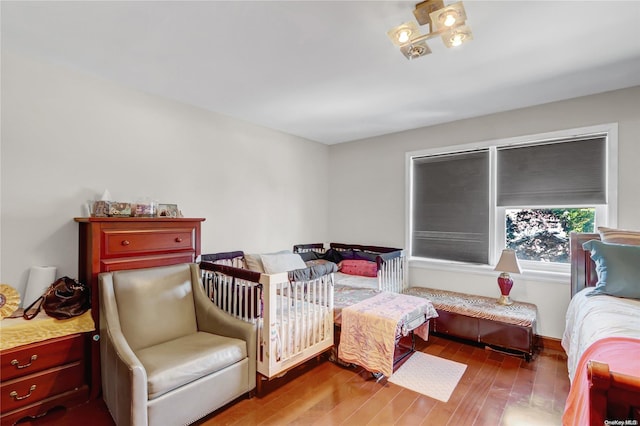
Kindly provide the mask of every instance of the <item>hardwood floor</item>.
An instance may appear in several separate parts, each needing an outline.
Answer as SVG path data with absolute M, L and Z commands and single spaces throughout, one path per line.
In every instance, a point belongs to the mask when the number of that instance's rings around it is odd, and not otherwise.
M 362 368 L 344 368 L 327 361 L 311 367 L 287 374 L 279 383 L 271 384 L 260 398 L 242 399 L 197 422 L 201 426 L 224 425 L 478 425 L 559 425 L 569 387 L 566 369 L 566 357 L 562 351 L 546 348 L 528 363 L 522 359 L 432 335 L 427 343 L 420 341 L 417 348 L 423 352 L 467 364 L 467 369 L 448 402 L 444 403 L 385 381 L 377 383 Z M 38 420 L 27 424 L 75 425 L 91 421 L 92 425 L 113 425 L 103 402 L 99 401 L 61 413 L 55 418 Z

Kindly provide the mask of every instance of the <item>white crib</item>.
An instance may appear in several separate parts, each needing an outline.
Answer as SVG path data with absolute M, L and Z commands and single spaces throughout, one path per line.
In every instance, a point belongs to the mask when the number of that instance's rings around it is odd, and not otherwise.
M 219 307 L 231 315 L 255 324 L 257 328 L 257 371 L 262 377 L 257 379 L 259 394 L 261 380 L 267 380 L 283 375 L 290 369 L 320 354 L 333 346 L 333 271 L 327 273 L 325 269 L 315 267 L 287 273 L 269 274 L 254 272 L 243 268 L 242 252 L 230 252 L 203 256 L 200 265 L 204 287 L 211 300 Z

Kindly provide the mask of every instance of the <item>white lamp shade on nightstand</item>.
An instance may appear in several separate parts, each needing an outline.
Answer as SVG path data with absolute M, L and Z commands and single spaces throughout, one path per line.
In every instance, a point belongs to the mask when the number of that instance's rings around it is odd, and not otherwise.
M 494 269 L 496 271 L 511 273 L 515 273 L 520 274 L 521 270 L 516 254 L 515 250 L 511 249 L 503 249 L 502 253 L 498 263 Z

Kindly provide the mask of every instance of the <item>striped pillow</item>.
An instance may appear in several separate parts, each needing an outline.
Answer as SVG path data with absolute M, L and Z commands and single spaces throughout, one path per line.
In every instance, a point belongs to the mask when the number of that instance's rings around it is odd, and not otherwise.
M 634 231 L 618 229 L 603 227 L 597 227 L 602 241 L 607 243 L 611 243 L 631 245 L 640 245 L 640 231 Z

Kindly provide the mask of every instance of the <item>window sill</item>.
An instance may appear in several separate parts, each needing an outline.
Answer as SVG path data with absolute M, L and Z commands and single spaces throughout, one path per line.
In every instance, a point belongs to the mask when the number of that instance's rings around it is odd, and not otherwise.
M 445 261 L 429 260 L 414 258 L 409 258 L 409 267 L 423 269 L 428 269 L 451 272 L 464 273 L 470 273 L 479 275 L 496 276 L 499 272 L 494 270 L 493 266 L 461 263 L 457 262 Z M 517 275 L 519 279 L 543 282 L 554 282 L 568 284 L 570 283 L 570 271 L 549 271 L 529 269 L 524 269 L 522 273 Z

